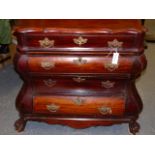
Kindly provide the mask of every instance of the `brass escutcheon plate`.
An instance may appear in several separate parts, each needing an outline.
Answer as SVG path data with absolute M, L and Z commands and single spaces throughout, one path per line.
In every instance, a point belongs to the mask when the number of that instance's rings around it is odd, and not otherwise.
M 46 37 L 42 40 L 40 40 L 38 41 L 41 47 L 45 48 L 49 48 L 54 46 L 55 41 L 53 40 L 51 40 Z
M 74 43 L 80 46 L 87 43 L 88 39 L 87 38 L 83 38 L 82 36 L 77 37 L 79 38 L 74 38 L 73 41 Z

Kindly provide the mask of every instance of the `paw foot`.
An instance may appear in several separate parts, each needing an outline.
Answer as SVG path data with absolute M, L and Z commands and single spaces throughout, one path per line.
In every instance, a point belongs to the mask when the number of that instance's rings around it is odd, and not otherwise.
M 129 124 L 129 129 L 131 133 L 135 135 L 138 131 L 139 133 L 140 125 L 135 121 L 131 121 Z
M 17 132 L 22 132 L 24 130 L 26 123 L 27 122 L 23 119 L 22 118 L 18 119 L 15 123 L 15 125 L 14 125 Z

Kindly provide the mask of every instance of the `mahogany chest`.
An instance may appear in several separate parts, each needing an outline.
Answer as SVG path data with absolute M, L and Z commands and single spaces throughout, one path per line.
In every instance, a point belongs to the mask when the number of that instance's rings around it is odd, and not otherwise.
M 143 28 L 138 20 L 70 20 L 18 20 L 16 25 L 15 32 L 18 42 L 16 55 L 14 60 L 15 68 L 20 75 L 24 82 L 22 88 L 17 96 L 16 105 L 20 115 L 20 117 L 15 123 L 16 130 L 20 132 L 20 131 L 24 130 L 27 120 L 46 122 L 52 124 L 61 124 L 76 128 L 84 128 L 92 126 L 105 125 L 109 125 L 121 123 L 129 123 L 129 131 L 134 134 L 139 131 L 140 126 L 136 121 L 142 109 L 142 102 L 135 86 L 135 80 L 146 67 L 146 59 L 144 53 L 144 39 L 145 29 Z

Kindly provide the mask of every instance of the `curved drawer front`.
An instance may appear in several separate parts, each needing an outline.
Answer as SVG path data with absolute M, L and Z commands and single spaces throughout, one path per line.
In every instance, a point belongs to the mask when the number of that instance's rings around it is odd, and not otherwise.
M 125 99 L 122 97 L 95 97 L 87 96 L 89 97 L 69 96 L 35 96 L 33 99 L 33 109 L 34 113 L 47 114 L 57 115 L 74 116 L 88 116 L 92 117 L 101 116 L 121 116 L 124 114 L 125 104 Z
M 108 94 L 110 95 L 112 91 L 114 93 L 112 94 L 117 94 L 123 92 L 121 91 L 125 89 L 126 82 L 128 81 L 124 80 L 117 80 L 99 79 L 87 77 L 83 77 L 77 76 L 79 77 L 74 77 L 64 78 L 66 77 L 60 78 L 49 77 L 47 78 L 33 79 L 32 81 L 33 89 L 36 94 L 51 94 L 56 93 L 60 94 L 75 95 L 75 94 L 80 95 L 94 95 L 98 94 L 103 95 Z
M 117 65 L 114 65 L 110 62 L 112 62 L 112 57 L 106 57 L 92 56 L 94 57 L 88 56 L 63 56 L 43 56 L 45 57 L 37 56 L 30 56 L 28 59 L 28 63 L 29 71 L 31 72 L 50 73 L 116 73 L 130 73 L 132 70 L 134 59 L 133 57 L 126 57 L 120 56 L 119 60 Z
M 60 48 L 71 47 L 69 48 L 76 47 L 92 47 L 109 48 L 112 43 L 115 47 L 119 47 L 124 49 L 127 48 L 139 48 L 143 46 L 143 42 L 141 38 L 137 35 L 133 34 L 95 34 L 69 34 L 63 33 L 63 34 L 41 33 L 25 33 L 24 38 L 19 41 L 19 45 L 37 49 L 41 48 L 45 49 Z M 111 42 L 111 44 L 110 45 L 109 43 Z

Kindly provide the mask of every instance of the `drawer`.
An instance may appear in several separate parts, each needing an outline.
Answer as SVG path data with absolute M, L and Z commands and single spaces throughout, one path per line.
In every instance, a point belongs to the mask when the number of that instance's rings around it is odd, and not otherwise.
M 28 67 L 30 72 L 50 73 L 116 73 L 130 73 L 132 70 L 133 64 L 135 59 L 133 58 L 135 57 L 130 57 L 120 56 L 119 58 L 118 65 L 114 65 L 111 63 L 112 59 L 112 57 L 94 56 L 31 56 L 29 57 L 28 58 Z
M 127 34 L 116 33 L 102 34 L 88 34 L 64 33 L 42 33 L 36 32 L 30 33 L 32 32 L 28 32 L 24 34 L 19 41 L 19 45 L 21 46 L 25 46 L 31 48 L 35 48 L 37 49 L 41 48 L 45 49 L 60 48 L 70 47 L 68 48 L 77 47 L 84 47 L 88 48 L 93 47 L 107 48 L 112 47 L 118 47 L 123 49 L 128 48 L 139 48 L 143 46 L 143 42 L 142 39 L 133 33 Z
M 125 100 L 124 98 L 120 96 L 110 97 L 102 97 L 96 96 L 98 97 L 84 96 L 35 96 L 33 99 L 33 109 L 34 113 L 43 114 L 61 115 L 70 116 L 87 116 L 91 117 L 114 116 L 121 116 L 124 114 L 125 104 Z
M 99 78 L 90 77 L 74 76 L 72 77 L 55 77 L 37 78 L 32 79 L 33 90 L 34 90 L 36 94 L 52 94 L 56 93 L 60 95 L 60 94 L 73 95 L 96 95 L 96 94 L 101 95 L 111 95 L 111 92 L 113 92 L 113 94 L 117 94 L 122 93 L 125 89 L 125 88 L 127 81 L 125 80 L 101 79 L 103 78 L 97 79 Z

